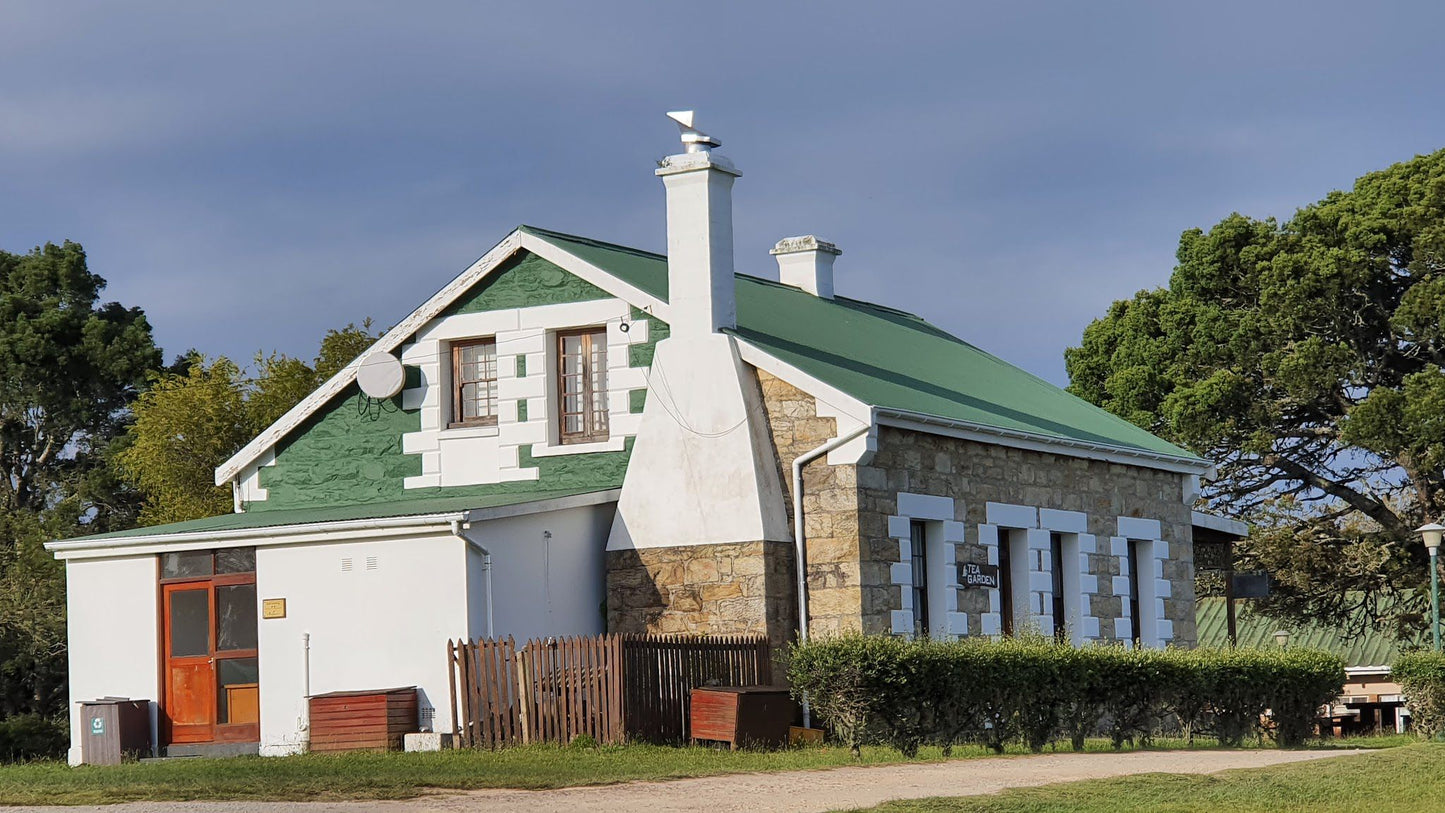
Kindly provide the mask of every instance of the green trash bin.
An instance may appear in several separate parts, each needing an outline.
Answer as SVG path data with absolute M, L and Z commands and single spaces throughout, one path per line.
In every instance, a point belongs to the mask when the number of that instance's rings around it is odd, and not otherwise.
M 150 701 L 108 697 L 81 703 L 82 749 L 82 764 L 99 765 L 119 765 L 126 756 L 133 758 L 151 755 Z

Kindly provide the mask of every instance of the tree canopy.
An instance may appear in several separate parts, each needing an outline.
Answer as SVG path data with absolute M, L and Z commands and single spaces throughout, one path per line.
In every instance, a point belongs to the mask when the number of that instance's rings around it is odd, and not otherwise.
M 117 474 L 145 495 L 139 523 L 151 525 L 216 515 L 233 510 L 231 490 L 213 485 L 213 470 L 376 341 L 368 319 L 359 326 L 352 324 L 324 335 L 316 360 L 310 363 L 280 354 L 257 357 L 253 375 L 223 356 L 210 360 L 192 351 L 169 370 L 152 373 L 150 384 L 133 406 L 134 419 L 123 448 L 115 455 Z
M 1258 529 L 1245 552 L 1280 578 L 1270 607 L 1279 613 L 1344 622 L 1353 617 L 1389 621 L 1403 635 L 1425 624 L 1417 591 L 1427 577 L 1424 550 L 1412 529 L 1445 511 L 1445 179 L 1445 149 L 1359 178 L 1352 191 L 1336 191 L 1282 223 L 1232 214 L 1208 230 L 1184 231 L 1169 285 L 1115 303 L 1085 330 L 1080 346 L 1065 351 L 1072 392 L 1217 462 L 1219 478 L 1204 484 L 1204 498 L 1214 510 L 1254 521 Z

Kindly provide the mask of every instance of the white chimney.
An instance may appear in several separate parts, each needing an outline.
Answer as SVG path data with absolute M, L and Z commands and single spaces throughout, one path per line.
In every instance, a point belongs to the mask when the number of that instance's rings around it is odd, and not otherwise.
M 667 113 L 680 127 L 684 153 L 665 157 L 655 174 L 662 178 L 666 191 L 669 296 L 669 322 L 673 335 L 705 335 L 736 326 L 731 190 L 735 179 L 742 174 L 726 158 L 710 151 L 722 142 L 696 128 L 693 110 Z
M 835 245 L 811 235 L 781 239 L 770 252 L 777 258 L 781 283 L 802 289 L 821 298 L 834 299 L 833 263 L 842 252 Z

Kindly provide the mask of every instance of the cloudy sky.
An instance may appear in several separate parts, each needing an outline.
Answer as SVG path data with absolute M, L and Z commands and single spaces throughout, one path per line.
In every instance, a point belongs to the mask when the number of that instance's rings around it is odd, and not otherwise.
M 169 356 L 189 347 L 248 360 L 259 349 L 311 356 L 324 329 L 369 317 L 391 325 L 521 222 L 658 250 L 664 245 L 663 192 L 653 162 L 678 146 L 664 110 L 694 107 L 745 175 L 734 190 L 739 271 L 776 275 L 767 250 L 779 237 L 814 232 L 845 250 L 837 266 L 839 292 L 915 311 L 1008 360 L 1064 384 L 1062 352 L 1111 301 L 1166 282 L 1180 231 L 1210 225 L 1232 211 L 1282 217 L 1371 170 L 1445 146 L 1445 97 L 1438 43 L 1445 12 L 1439 4 L 1287 3 L 714 3 L 252 2 L 226 4 L 4 0 L 0 5 L 0 248 L 21 252 L 46 241 L 79 240 L 115 300 L 145 308 Z

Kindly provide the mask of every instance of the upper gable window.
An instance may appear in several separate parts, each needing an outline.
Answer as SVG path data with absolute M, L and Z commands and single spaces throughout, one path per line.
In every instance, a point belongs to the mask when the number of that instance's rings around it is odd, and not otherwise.
M 607 340 L 605 328 L 558 333 L 559 440 L 562 444 L 605 441 L 609 436 L 607 400 Z
M 473 426 L 494 426 L 497 422 L 497 368 L 496 345 L 494 338 L 452 343 L 452 356 L 453 408 L 450 427 Z

